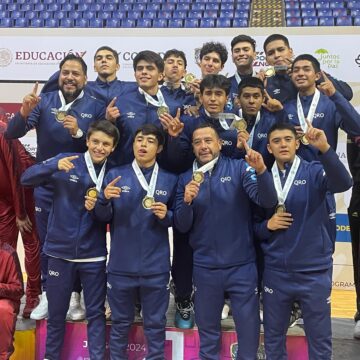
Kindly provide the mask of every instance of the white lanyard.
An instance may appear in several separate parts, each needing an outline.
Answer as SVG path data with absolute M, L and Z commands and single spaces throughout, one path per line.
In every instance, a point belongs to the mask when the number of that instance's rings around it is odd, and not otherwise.
M 212 160 L 199 168 L 198 169 L 198 164 L 196 160 L 194 160 L 193 165 L 193 172 L 201 172 L 205 174 L 208 171 L 212 171 L 212 170 L 217 162 L 219 158 L 220 157 L 217 157 Z
M 63 111 L 67 112 L 71 107 L 75 101 L 82 98 L 84 94 L 84 91 L 82 90 L 78 97 L 73 101 L 69 103 L 66 103 L 66 101 L 61 90 L 58 91 L 61 103 L 61 107 L 57 110 L 62 111 Z
M 260 120 L 261 115 L 260 112 L 261 111 L 258 111 L 254 125 L 249 135 L 249 138 L 247 142 L 250 148 L 252 147 L 254 137 L 255 129 Z M 239 115 L 241 119 L 242 117 L 242 109 L 239 109 Z
M 95 168 L 88 150 L 84 155 L 85 160 L 88 171 L 91 178 L 94 183 L 95 183 L 97 192 L 100 192 L 102 185 L 105 173 L 105 167 L 107 160 L 105 160 L 98 176 L 96 174 Z
M 300 164 L 300 160 L 298 156 L 296 154 L 294 160 L 283 188 L 282 188 L 280 176 L 277 164 L 275 162 L 272 167 L 272 174 L 274 182 L 274 184 L 277 194 L 278 198 L 278 202 L 280 205 L 284 204 L 291 187 L 298 169 Z
M 150 95 L 142 89 L 140 87 L 139 90 L 140 94 L 144 95 L 147 102 L 157 107 L 167 107 L 165 100 L 161 91 L 159 87 L 157 94 L 156 95 L 156 96 L 158 100 L 156 100 Z
M 157 163 L 155 163 L 153 171 L 151 176 L 150 183 L 148 184 L 145 177 L 135 159 L 134 159 L 132 163 L 133 168 L 137 178 L 143 189 L 147 192 L 147 196 L 152 197 L 154 196 L 157 179 L 159 170 L 159 167 Z
M 238 85 L 241 83 L 241 78 L 237 70 L 234 75 Z M 256 75 L 256 73 L 254 69 L 253 72 L 251 76 L 255 77 Z
M 308 114 L 306 118 L 311 124 L 320 98 L 320 91 L 316 88 L 315 91 L 309 110 Z M 300 125 L 304 133 L 306 133 L 308 127 L 306 123 L 302 105 L 301 102 L 299 92 L 297 95 L 297 113 Z

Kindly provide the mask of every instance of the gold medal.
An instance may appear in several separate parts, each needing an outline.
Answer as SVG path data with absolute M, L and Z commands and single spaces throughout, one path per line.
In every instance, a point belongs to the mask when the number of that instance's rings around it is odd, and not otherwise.
M 96 188 L 94 187 L 90 188 L 89 188 L 86 193 L 87 196 L 93 198 L 97 198 L 98 196 L 98 192 Z
M 154 197 L 149 196 L 145 196 L 142 201 L 142 204 L 145 209 L 151 209 L 151 207 L 155 202 L 155 201 Z
M 204 173 L 200 171 L 194 171 L 192 175 L 192 179 L 199 184 L 200 184 L 204 182 Z
M 275 75 L 275 68 L 272 66 L 268 67 L 265 71 L 265 76 L 267 77 L 271 77 Z
M 305 134 L 301 136 L 300 140 L 303 145 L 309 145 L 309 143 L 308 139 L 307 139 Z
M 169 112 L 169 108 L 166 106 L 160 106 L 159 108 L 158 106 L 157 112 L 158 116 L 162 115 L 163 114 L 168 114 Z
M 238 120 L 234 120 L 232 124 L 234 128 L 238 130 L 239 132 L 244 131 L 246 131 L 247 127 L 247 123 L 245 119 L 242 118 Z
M 65 111 L 58 110 L 55 114 L 55 117 L 58 122 L 62 122 L 64 121 L 66 116 L 67 116 L 67 112 Z
M 284 213 L 286 212 L 286 208 L 284 204 L 278 204 L 275 209 L 275 213 L 278 214 Z
M 192 83 L 196 78 L 196 76 L 194 74 L 190 73 L 189 73 L 185 75 L 184 80 L 186 84 Z

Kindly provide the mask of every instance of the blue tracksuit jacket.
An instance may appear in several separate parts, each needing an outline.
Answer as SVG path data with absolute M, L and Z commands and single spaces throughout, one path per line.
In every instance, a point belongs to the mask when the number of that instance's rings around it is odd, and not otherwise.
M 38 186 L 51 183 L 54 189 L 52 206 L 50 211 L 46 239 L 44 247 L 44 252 L 48 255 L 65 259 L 84 259 L 103 256 L 107 255 L 106 244 L 106 224 L 95 220 L 92 214 L 84 207 L 86 191 L 95 185 L 91 179 L 87 169 L 83 153 L 62 153 L 45 161 L 37 164 L 27 169 L 22 176 L 21 181 L 24 186 Z M 78 159 L 72 160 L 75 167 L 67 173 L 63 171 L 58 171 L 58 161 L 64 157 L 73 155 L 79 155 Z
M 280 271 L 316 271 L 332 267 L 332 256 L 334 249 L 334 242 L 327 230 L 329 219 L 326 203 L 326 192 L 336 193 L 345 191 L 352 186 L 352 179 L 332 148 L 325 153 L 319 156 L 319 161 L 308 162 L 302 159 L 293 183 L 285 202 L 286 211 L 292 214 L 294 220 L 291 226 L 286 230 L 268 231 L 267 226 L 267 220 L 274 214 L 274 209 L 268 210 L 261 210 L 262 214 L 255 223 L 255 232 L 261 243 L 265 258 L 265 266 Z M 286 181 L 287 173 L 283 181 Z
M 170 256 L 168 236 L 168 227 L 173 226 L 173 216 L 172 205 L 175 192 L 177 177 L 165 171 L 160 168 L 158 175 L 154 197 L 155 201 L 167 204 L 168 209 L 166 217 L 160 221 L 150 210 L 144 209 L 142 205 L 142 200 L 146 194 L 138 180 L 131 164 L 123 166 L 111 169 L 104 180 L 104 187 L 121 174 L 121 178 L 117 184 L 122 190 L 120 198 L 108 200 L 101 196 L 95 207 L 95 215 L 99 220 L 110 222 L 111 230 L 111 248 L 108 269 L 109 273 L 139 276 L 159 274 L 170 271 Z M 143 170 L 145 178 L 150 182 L 153 167 Z
M 269 208 L 276 204 L 277 198 L 271 175 L 268 171 L 256 177 L 253 169 L 243 160 L 230 159 L 220 155 L 219 159 L 210 176 L 208 171 L 205 175 L 205 181 L 201 184 L 198 195 L 193 201 L 191 205 L 187 205 L 183 200 L 185 187 L 192 179 L 192 169 L 181 175 L 179 179 L 176 197 L 175 226 L 182 232 L 189 232 L 190 244 L 194 251 L 194 265 L 209 268 L 223 268 L 245 264 L 255 261 L 255 252 L 253 242 L 253 234 L 251 222 L 251 201 Z

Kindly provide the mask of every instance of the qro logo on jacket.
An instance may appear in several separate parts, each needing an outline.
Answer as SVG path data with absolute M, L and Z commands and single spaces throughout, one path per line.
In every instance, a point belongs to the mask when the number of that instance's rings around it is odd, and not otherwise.
M 223 176 L 225 177 L 221 177 L 220 180 L 222 183 L 229 182 L 231 181 L 231 176 Z
M 295 186 L 304 185 L 306 184 L 306 180 L 294 180 L 294 183 L 293 183 Z
M 273 294 L 273 289 L 270 288 L 266 286 L 264 286 L 264 292 L 271 294 Z
M 57 277 L 61 274 L 58 272 L 53 270 L 49 270 L 48 272 L 50 276 L 54 276 Z
M 167 194 L 167 192 L 168 191 L 159 189 L 154 192 L 158 195 L 161 195 L 166 196 Z

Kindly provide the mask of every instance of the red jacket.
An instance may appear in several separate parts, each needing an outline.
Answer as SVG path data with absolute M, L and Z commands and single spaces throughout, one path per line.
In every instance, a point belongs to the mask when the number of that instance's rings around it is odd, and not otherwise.
M 3 244 L 0 248 L 0 299 L 10 299 L 19 306 L 20 304 L 20 300 L 24 293 L 23 279 L 19 261 L 16 251 L 8 244 Z

